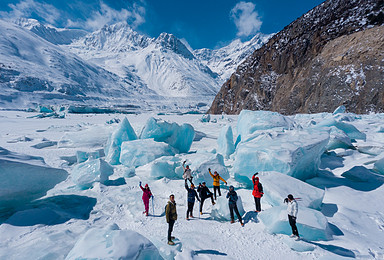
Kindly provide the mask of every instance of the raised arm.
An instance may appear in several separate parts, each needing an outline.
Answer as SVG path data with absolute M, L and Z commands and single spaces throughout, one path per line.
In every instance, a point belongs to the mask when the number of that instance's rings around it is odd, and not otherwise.
M 226 184 L 227 184 L 226 180 L 225 180 L 220 176 L 219 175 L 220 180 L 221 180 Z
M 211 172 L 211 170 L 212 169 L 208 168 L 209 173 L 212 178 L 214 178 L 214 176 Z

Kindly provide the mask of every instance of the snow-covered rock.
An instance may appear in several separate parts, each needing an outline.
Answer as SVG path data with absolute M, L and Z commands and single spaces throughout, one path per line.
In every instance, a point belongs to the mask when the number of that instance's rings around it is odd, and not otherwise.
M 67 178 L 68 174 L 65 170 L 53 168 L 46 165 L 43 158 L 14 153 L 0 147 L 0 208 L 5 207 L 13 207 L 33 200 L 45 196 L 48 190 L 52 189 L 57 184 L 63 181 Z
M 74 167 L 71 172 L 71 177 L 74 183 L 79 186 L 83 188 L 87 188 L 91 187 L 94 182 L 98 182 L 103 183 L 108 180 L 108 177 L 113 174 L 114 170 L 112 166 L 110 166 L 107 162 L 102 159 L 90 159 L 85 162 L 79 164 Z
M 128 167 L 133 167 L 142 166 L 160 157 L 165 156 L 172 156 L 176 154 L 173 148 L 167 144 L 162 142 L 157 142 L 152 139 L 138 139 L 140 140 L 129 141 L 123 142 L 121 146 L 120 162 L 124 165 Z
M 160 255 L 158 250 L 151 241 L 135 231 L 129 230 L 120 230 L 116 223 L 106 228 L 90 228 L 85 234 L 80 237 L 73 248 L 69 253 L 65 259 L 67 260 L 84 259 L 109 259 L 113 260 L 124 259 L 135 259 L 139 260 L 152 259 L 163 259 Z
M 332 238 L 332 232 L 328 226 L 328 222 L 325 216 L 321 212 L 301 206 L 299 205 L 298 215 L 296 221 L 298 229 L 299 235 L 305 239 L 314 241 L 319 240 L 328 240 Z M 288 235 L 292 234 L 291 228 L 288 222 L 288 215 L 286 210 L 287 206 L 276 206 L 264 211 L 259 214 L 259 217 L 265 226 L 267 231 L 274 234 L 284 234 Z
M 106 160 L 108 162 L 113 165 L 115 165 L 120 164 L 119 158 L 120 160 L 121 144 L 125 141 L 137 140 L 137 136 L 134 130 L 130 124 L 127 118 L 125 117 L 122 122 L 118 125 L 117 129 L 109 136 L 108 141 L 105 148 Z

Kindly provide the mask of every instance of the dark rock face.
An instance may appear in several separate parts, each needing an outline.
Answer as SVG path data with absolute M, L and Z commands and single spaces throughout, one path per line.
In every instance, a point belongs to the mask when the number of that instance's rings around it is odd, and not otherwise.
M 340 105 L 344 104 L 348 111 L 357 113 L 378 112 L 384 112 L 384 25 L 384 0 L 328 0 L 301 17 L 286 27 L 261 48 L 257 50 L 245 61 L 222 87 L 212 104 L 209 113 L 217 113 L 238 114 L 242 109 L 275 111 L 285 114 L 327 112 L 331 112 Z

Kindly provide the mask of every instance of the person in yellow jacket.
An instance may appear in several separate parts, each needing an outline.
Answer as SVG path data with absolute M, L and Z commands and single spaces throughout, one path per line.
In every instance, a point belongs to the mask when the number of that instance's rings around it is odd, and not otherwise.
M 210 168 L 208 169 L 210 174 L 213 179 L 213 183 L 214 193 L 215 200 L 217 199 L 216 194 L 216 190 L 218 191 L 218 195 L 221 196 L 220 185 L 220 180 L 221 180 L 227 185 L 226 179 L 225 181 L 217 172 L 216 170 L 213 175 L 211 172 L 211 170 Z

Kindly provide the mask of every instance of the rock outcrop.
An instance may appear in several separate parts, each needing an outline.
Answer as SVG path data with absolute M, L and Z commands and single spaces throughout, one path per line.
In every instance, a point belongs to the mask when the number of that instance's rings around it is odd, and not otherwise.
M 286 27 L 261 48 L 257 50 L 242 63 L 222 87 L 211 106 L 209 113 L 217 113 L 238 114 L 242 109 L 275 111 L 285 114 L 327 112 L 331 112 L 340 105 L 345 105 L 348 111 L 357 113 L 384 112 L 384 25 L 384 0 L 328 0 L 310 11 Z

